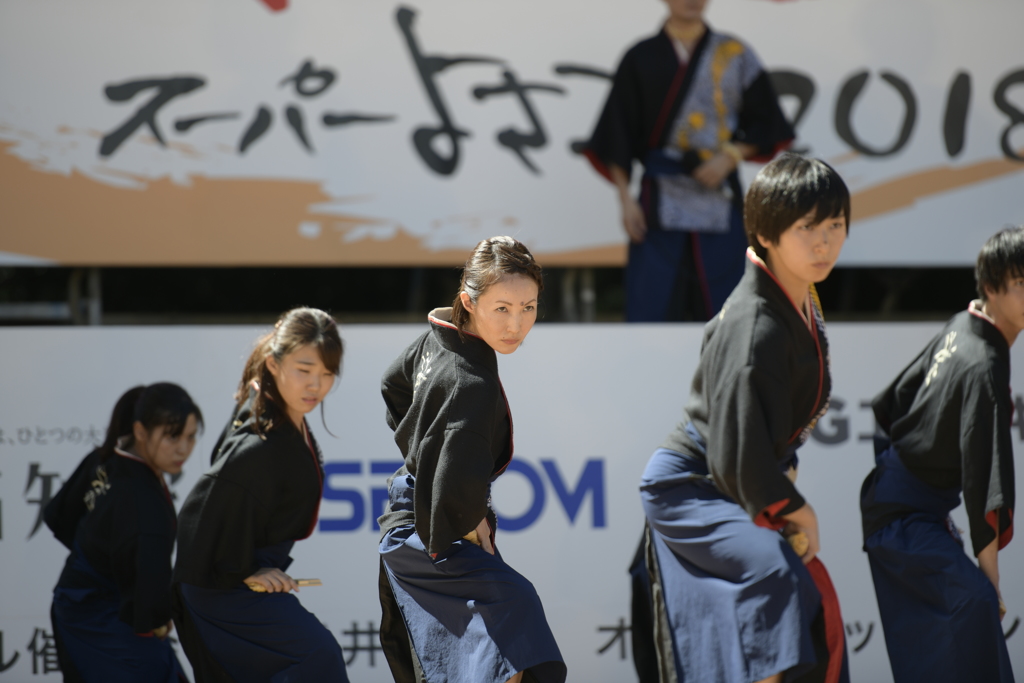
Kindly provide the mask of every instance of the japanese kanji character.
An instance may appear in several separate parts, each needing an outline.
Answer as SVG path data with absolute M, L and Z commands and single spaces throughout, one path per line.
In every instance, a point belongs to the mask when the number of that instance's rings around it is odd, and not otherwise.
M 0 630 L 0 673 L 1 673 L 11 668 L 17 661 L 20 655 L 19 651 L 15 651 L 11 659 L 5 662 L 3 652 L 3 632 Z
M 343 652 L 351 652 L 352 656 L 346 659 L 346 665 L 351 665 L 357 657 L 359 652 L 369 652 L 369 667 L 375 667 L 375 652 L 379 651 L 383 651 L 378 639 L 378 629 L 374 625 L 372 621 L 368 622 L 368 630 L 359 630 L 357 622 L 353 621 L 351 630 L 342 631 L 342 635 L 351 637 L 352 646 L 342 646 Z M 360 636 L 364 636 L 366 644 L 364 645 L 359 642 Z
M 613 80 L 613 74 L 605 70 L 594 67 L 572 64 L 556 64 L 553 69 L 555 73 L 561 76 L 580 76 L 598 79 L 610 82 Z M 570 142 L 570 150 L 576 154 L 582 154 L 588 141 L 584 139 L 577 139 Z
M 26 499 L 26 503 L 37 504 L 39 507 L 36 520 L 28 538 L 32 538 L 43 523 L 44 510 L 46 506 L 52 498 L 54 493 L 54 480 L 60 476 L 56 473 L 40 473 L 40 463 L 30 463 L 28 481 L 23 495 L 27 496 L 31 488 L 38 478 L 40 482 L 40 494 L 38 498 L 34 499 Z
M 535 83 L 520 83 L 512 71 L 506 69 L 503 73 L 504 82 L 496 86 L 479 86 L 473 89 L 473 95 L 478 101 L 497 95 L 512 93 L 516 95 L 533 128 L 530 132 L 521 132 L 511 127 L 498 132 L 497 139 L 500 144 L 512 150 L 533 173 L 540 174 L 539 170 L 524 153 L 526 147 L 537 149 L 543 148 L 547 143 L 546 132 L 528 97 L 529 91 L 543 91 L 562 95 L 566 91 L 558 86 Z
M 617 642 L 619 641 L 620 659 L 624 661 L 627 657 L 626 646 L 626 633 L 631 630 L 631 626 L 626 624 L 624 618 L 620 618 L 617 626 L 598 626 L 597 632 L 614 632 L 613 637 L 605 644 L 597 650 L 597 654 L 602 654 L 612 647 Z
M 1004 638 L 1007 640 L 1014 635 L 1020 625 L 1021 621 L 1020 617 L 1015 617 L 1014 621 L 1006 632 L 1005 631 Z
M 40 673 L 40 662 L 43 674 L 61 671 L 58 659 L 55 639 L 52 633 L 48 633 L 42 629 L 36 628 L 30 641 L 26 647 L 32 654 L 33 672 L 34 676 Z
M 856 634 L 864 634 L 863 640 L 857 645 L 853 647 L 853 651 L 856 653 L 861 651 L 867 644 L 873 633 L 873 622 L 869 622 L 866 632 L 859 621 L 852 624 L 846 624 L 846 630 L 849 637 L 852 637 Z
M 102 444 L 104 440 L 104 433 L 91 424 L 85 435 L 87 442 L 95 446 L 98 446 Z
M 176 77 L 134 80 L 114 85 L 108 85 L 104 91 L 108 99 L 117 102 L 128 101 L 144 90 L 155 89 L 157 93 L 146 104 L 139 108 L 131 118 L 119 127 L 102 138 L 99 151 L 100 155 L 104 157 L 112 155 L 123 142 L 142 125 L 147 125 L 154 136 L 161 145 L 166 146 L 156 121 L 156 116 L 160 109 L 173 99 L 202 87 L 205 83 L 204 79 L 192 76 L 178 76 Z
M 421 50 L 413 30 L 416 11 L 407 7 L 399 7 L 396 13 L 396 21 L 404 37 L 411 56 L 429 100 L 440 121 L 440 125 L 435 127 L 422 126 L 415 129 L 412 137 L 414 146 L 420 156 L 430 169 L 441 175 L 452 175 L 458 166 L 460 154 L 459 138 L 470 137 L 470 132 L 456 127 L 435 80 L 438 75 L 447 69 L 462 64 L 501 64 L 503 60 L 481 56 L 466 56 L 446 57 L 434 54 L 426 55 Z M 439 153 L 434 147 L 434 141 L 439 137 L 447 137 L 451 148 L 448 154 Z

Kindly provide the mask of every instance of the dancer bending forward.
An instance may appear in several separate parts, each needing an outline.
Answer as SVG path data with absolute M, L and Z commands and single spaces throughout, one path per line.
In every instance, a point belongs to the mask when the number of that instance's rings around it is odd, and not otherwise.
M 876 467 L 862 485 L 861 504 L 865 540 L 894 681 L 966 681 L 1009 682 L 1014 680 L 1000 619 L 1003 610 L 999 592 L 998 552 L 1011 540 L 1014 499 L 1014 469 L 1011 433 L 1010 348 L 1024 326 L 1024 227 L 1002 231 L 988 240 L 978 257 L 976 271 L 978 299 L 952 320 L 871 404 L 884 437 L 876 439 Z M 969 522 L 971 547 L 979 566 L 967 559 L 959 533 L 948 514 L 959 505 L 962 493 Z
M 701 354 L 683 419 L 652 456 L 643 475 L 641 492 L 648 523 L 647 565 L 651 574 L 658 665 L 662 682 L 840 681 L 848 679 L 843 629 L 836 596 L 822 564 L 816 558 L 820 537 L 815 512 L 795 487 L 798 448 L 827 409 L 831 386 L 827 338 L 811 285 L 826 278 L 835 263 L 848 232 L 849 194 L 841 178 L 823 162 L 786 154 L 766 166 L 755 178 L 746 196 L 745 218 L 750 246 L 745 274 L 718 314 L 705 328 Z M 795 536 L 806 542 L 789 544 L 783 534 Z
M 236 409 L 213 450 L 211 468 L 201 477 L 186 500 L 179 516 L 178 554 L 174 571 L 175 615 L 183 646 L 199 683 L 214 681 L 258 682 L 323 681 L 347 683 L 344 658 L 335 637 L 289 592 L 298 590 L 297 582 L 285 573 L 292 561 L 289 555 L 295 541 L 309 537 L 316 527 L 323 484 L 322 457 L 304 416 L 321 404 L 338 374 L 343 348 L 335 321 L 323 311 L 300 307 L 284 314 L 271 332 L 259 340 L 246 364 L 236 397 Z
M 130 388 L 116 403 L 103 445 L 88 455 L 45 509 L 45 520 L 56 536 L 71 551 L 54 592 L 51 614 L 60 667 L 66 682 L 115 681 L 122 683 L 178 683 L 186 679 L 168 638 L 171 628 L 171 561 L 176 529 L 175 510 L 163 475 L 180 473 L 193 449 L 203 415 L 185 390 L 169 382 Z

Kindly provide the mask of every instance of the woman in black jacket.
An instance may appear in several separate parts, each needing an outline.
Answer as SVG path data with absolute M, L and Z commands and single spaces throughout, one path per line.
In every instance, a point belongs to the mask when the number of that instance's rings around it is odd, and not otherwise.
M 166 639 L 171 627 L 171 558 L 175 537 L 175 512 L 163 474 L 177 474 L 190 456 L 203 416 L 183 388 L 168 382 L 131 388 L 116 403 L 104 444 L 87 456 L 45 510 L 45 520 L 55 535 L 71 552 L 54 592 L 51 616 L 64 681 L 176 682 L 185 679 L 175 653 Z
M 499 683 L 524 680 L 561 683 L 567 672 L 533 585 L 504 562 L 495 546 L 496 517 L 490 506 L 490 485 L 505 469 L 513 456 L 512 419 L 498 373 L 496 354 L 513 354 L 535 323 L 542 272 L 525 246 L 510 237 L 497 237 L 479 242 L 464 270 L 460 291 L 451 308 L 435 309 L 429 316 L 430 327 L 390 365 L 381 384 L 389 422 L 406 463 L 389 480 L 389 503 L 382 518 L 380 595 L 382 606 L 381 640 L 396 682 Z
M 658 663 L 662 681 L 762 683 L 849 681 L 843 626 L 834 589 L 818 554 L 819 537 L 816 513 L 795 486 L 798 448 L 806 441 L 817 420 L 827 411 L 831 387 L 828 345 L 823 318 L 812 287 L 826 278 L 838 258 L 847 234 L 850 211 L 849 191 L 837 173 L 823 162 L 786 153 L 763 168 L 746 194 L 745 215 L 749 244 L 745 274 L 715 318 L 705 326 L 701 353 L 683 418 L 648 461 L 640 489 L 648 524 L 647 566 L 651 576 Z
M 343 349 L 335 321 L 323 311 L 300 307 L 284 314 L 272 331 L 258 342 L 246 365 L 236 396 L 237 408 L 214 449 L 211 469 L 203 475 L 184 503 L 179 518 L 178 552 L 173 579 L 175 616 L 182 644 L 199 681 L 348 681 L 342 652 L 335 638 L 290 592 L 299 590 L 297 582 L 287 574 L 293 542 L 309 537 L 316 526 L 323 481 L 322 458 L 304 417 L 323 401 L 338 375 Z

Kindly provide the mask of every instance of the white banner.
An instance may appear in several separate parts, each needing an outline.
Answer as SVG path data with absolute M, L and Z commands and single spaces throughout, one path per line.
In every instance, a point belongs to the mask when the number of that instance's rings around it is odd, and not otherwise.
M 4 0 L 0 10 L 0 264 L 127 265 L 213 265 L 254 264 L 460 265 L 476 241 L 497 234 L 516 234 L 548 265 L 622 265 L 626 246 L 614 192 L 571 147 L 588 137 L 607 94 L 609 75 L 628 46 L 658 30 L 666 6 L 656 2 L 414 0 L 405 5 L 377 0 L 181 0 L 171 3 L 110 0 L 103 2 Z M 839 263 L 847 265 L 969 265 L 986 237 L 1005 225 L 1024 223 L 1020 192 L 1024 184 L 1024 60 L 1018 48 L 1024 5 L 1016 0 L 813 1 L 714 0 L 707 11 L 710 25 L 747 40 L 774 74 L 799 135 L 795 147 L 835 164 L 854 194 L 852 237 Z
M 628 568 L 644 524 L 637 486 L 647 459 L 680 416 L 699 351 L 701 328 L 693 325 L 628 326 L 540 324 L 517 354 L 500 358 L 501 372 L 515 421 L 517 452 L 512 466 L 492 492 L 499 515 L 498 543 L 506 559 L 536 585 L 569 669 L 570 679 L 615 683 L 636 680 L 631 661 Z M 116 398 L 131 385 L 166 380 L 184 385 L 204 411 L 208 426 L 174 491 L 179 505 L 209 462 L 210 451 L 232 407 L 231 396 L 250 345 L 262 330 L 252 327 L 0 328 L 0 378 L 0 586 L 0 681 L 58 680 L 48 613 L 52 590 L 67 554 L 41 521 L 41 509 L 103 432 Z M 325 403 L 327 432 L 317 416 L 310 420 L 322 446 L 328 472 L 318 532 L 294 547 L 294 575 L 322 578 L 324 587 L 303 589 L 299 598 L 331 629 L 349 658 L 352 681 L 373 683 L 391 680 L 376 637 L 379 617 L 375 518 L 384 503 L 386 479 L 400 459 L 379 398 L 380 375 L 393 358 L 427 326 L 346 326 L 346 357 L 341 381 Z M 873 464 L 870 440 L 874 420 L 864 403 L 886 385 L 940 327 L 936 324 L 836 324 L 830 326 L 835 387 L 832 409 L 802 452 L 799 487 L 818 512 L 822 530 L 822 555 L 838 590 L 847 629 L 853 682 L 884 683 L 891 680 L 868 564 L 861 548 L 858 488 Z M 1000 554 L 1003 595 L 1010 611 L 1003 624 L 1015 670 L 1024 672 L 1024 540 L 1018 539 Z M 1021 378 L 1014 378 L 1018 418 L 1022 413 Z M 1013 366 L 1024 367 L 1024 350 L 1014 348 Z M 1024 427 L 1016 423 L 1012 439 L 1019 446 Z M 1017 474 L 1018 490 L 1024 490 L 1023 466 Z

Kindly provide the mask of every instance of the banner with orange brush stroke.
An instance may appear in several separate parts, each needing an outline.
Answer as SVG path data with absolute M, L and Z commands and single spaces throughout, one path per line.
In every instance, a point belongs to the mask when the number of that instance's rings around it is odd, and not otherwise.
M 495 234 L 515 234 L 547 265 L 622 265 L 626 255 L 615 194 L 573 148 L 590 133 L 620 55 L 633 42 L 657 31 L 666 11 L 662 2 L 596 3 L 586 0 L 486 3 L 470 0 L 420 0 L 406 5 L 372 0 L 255 0 L 81 3 L 10 0 L 0 4 L 0 264 L 123 265 L 459 265 L 476 241 Z M 876 0 L 712 0 L 706 13 L 709 24 L 750 43 L 771 73 L 798 132 L 795 148 L 835 164 L 854 192 L 852 231 L 840 263 L 851 265 L 969 265 L 986 237 L 1005 225 L 1024 222 L 1024 55 L 1018 48 L 1024 8 L 1018 0 L 902 0 L 898 4 Z

